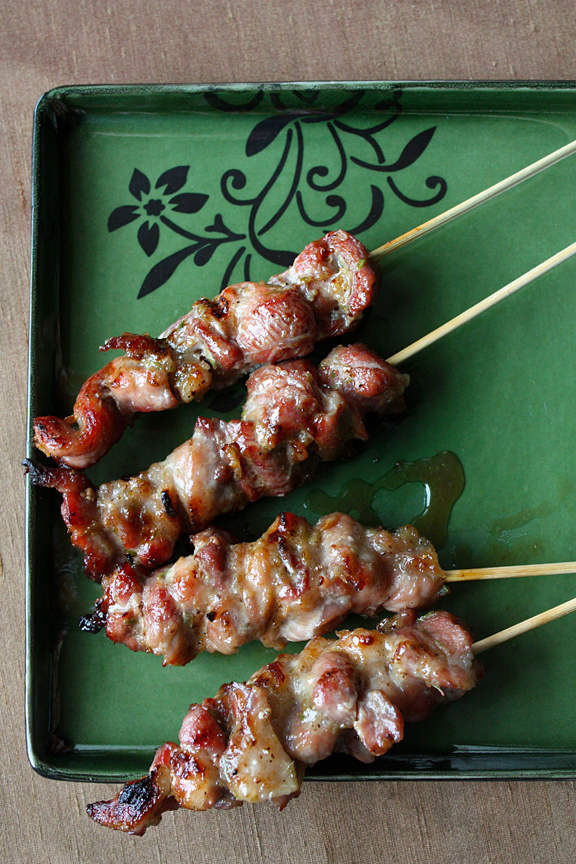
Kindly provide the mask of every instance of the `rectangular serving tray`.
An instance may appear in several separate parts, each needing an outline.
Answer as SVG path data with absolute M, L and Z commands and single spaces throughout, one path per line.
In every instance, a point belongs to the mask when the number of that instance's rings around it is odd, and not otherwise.
M 43 95 L 35 113 L 29 415 L 68 414 L 83 380 L 107 362 L 97 349 L 109 337 L 126 331 L 158 334 L 202 296 L 213 297 L 227 283 L 266 278 L 282 270 L 307 243 L 340 226 L 355 233 L 372 250 L 572 140 L 576 135 L 576 84 L 341 82 L 204 86 L 62 87 Z M 444 568 L 574 560 L 573 515 L 576 496 L 576 354 L 574 344 L 576 262 L 571 260 L 405 364 L 411 376 L 407 414 L 396 421 L 370 425 L 371 439 L 347 459 L 322 466 L 316 480 L 284 499 L 262 501 L 226 522 L 243 540 L 257 537 L 283 508 L 313 520 L 336 508 L 392 528 L 413 520 L 439 545 Z M 30 764 L 43 775 L 66 780 L 124 780 L 146 773 L 157 745 L 175 739 L 189 704 L 212 695 L 225 680 L 243 680 L 275 654 L 254 643 L 232 657 L 205 655 L 183 668 L 162 668 L 161 661 L 79 630 L 78 618 L 92 610 L 99 587 L 86 579 L 59 516 L 59 494 L 27 486 L 27 735 Z M 576 620 L 573 615 L 484 654 L 486 675 L 474 691 L 407 730 L 404 742 L 368 767 L 336 755 L 307 772 L 316 779 L 381 778 L 576 777 L 576 666 L 573 660 Z M 387 357 L 575 240 L 576 164 L 571 157 L 462 218 L 384 259 L 380 297 L 354 336 Z M 456 584 L 442 604 L 463 617 L 479 638 L 574 596 L 576 576 Z M 142 417 L 98 466 L 86 472 L 97 483 L 142 470 L 191 435 L 197 415 L 238 417 L 241 390 L 172 412 Z M 454 491 L 461 470 L 465 489 Z

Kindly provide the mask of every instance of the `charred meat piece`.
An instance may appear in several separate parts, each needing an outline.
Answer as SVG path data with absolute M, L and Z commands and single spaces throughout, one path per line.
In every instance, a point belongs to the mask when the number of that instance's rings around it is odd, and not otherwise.
M 483 671 L 473 655 L 471 635 L 448 613 L 435 611 L 419 619 L 410 611 L 383 623 L 375 632 L 363 629 L 341 632 L 335 641 L 316 636 L 299 655 L 282 655 L 254 674 L 246 683 L 224 684 L 214 698 L 190 707 L 181 728 L 179 744 L 169 742 L 158 749 L 148 776 L 124 786 L 113 800 L 88 805 L 87 815 L 104 826 L 140 835 L 159 822 L 163 812 L 180 806 L 191 810 L 224 809 L 242 804 L 270 801 L 280 808 L 299 794 L 305 768 L 335 752 L 346 752 L 362 762 L 371 762 L 404 737 L 404 723 L 426 719 L 436 705 L 456 700 L 475 685 Z
M 95 488 L 82 473 L 73 469 L 26 464 L 35 484 L 57 488 L 63 495 L 62 514 L 71 535 L 72 543 L 83 551 L 86 573 L 96 580 L 112 572 L 117 565 L 129 561 L 142 570 L 151 570 L 170 560 L 178 537 L 184 532 L 195 533 L 206 527 L 216 516 L 241 509 L 262 496 L 284 496 L 311 476 L 318 461 L 336 459 L 351 439 L 367 439 L 364 417 L 367 412 L 389 414 L 404 409 L 403 393 L 409 379 L 361 345 L 335 348 L 316 369 L 307 359 L 258 368 L 248 379 L 248 395 L 241 420 L 198 419 L 193 436 L 165 459 L 130 479 L 113 481 Z
M 34 439 L 37 448 L 63 465 L 82 469 L 98 461 L 119 439 L 138 413 L 165 410 L 184 402 L 201 399 L 209 389 L 226 387 L 257 366 L 305 356 L 311 351 L 318 340 L 344 334 L 352 328 L 375 297 L 376 275 L 368 260 L 369 253 L 361 243 L 345 231 L 335 231 L 308 245 L 286 272 L 273 277 L 266 283 L 245 282 L 225 288 L 213 301 L 202 299 L 193 304 L 192 310 L 155 339 L 147 335 L 124 334 L 108 340 L 101 350 L 119 349 L 125 352 L 87 380 L 79 393 L 71 416 L 64 419 L 52 416 L 35 418 Z
M 259 639 L 266 647 L 281 649 L 289 642 L 307 640 L 335 629 L 351 613 L 373 617 L 384 610 L 395 612 L 431 606 L 443 591 L 444 579 L 433 545 L 409 525 L 391 533 L 381 528 L 365 528 L 346 514 L 334 513 L 319 520 L 315 526 L 295 514 L 281 513 L 261 538 L 252 543 L 231 543 L 227 533 L 212 527 L 193 537 L 195 553 L 142 578 L 126 563 L 103 580 L 104 594 L 97 602 L 94 614 L 83 620 L 83 629 L 95 631 L 105 626 L 109 638 L 130 648 L 163 656 L 165 665 L 185 665 L 202 651 L 230 654 L 249 641 Z

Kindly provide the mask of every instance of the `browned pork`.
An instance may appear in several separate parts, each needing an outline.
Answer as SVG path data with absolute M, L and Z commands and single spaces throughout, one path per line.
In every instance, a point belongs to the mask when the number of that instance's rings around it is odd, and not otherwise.
M 177 539 L 183 532 L 196 533 L 211 523 L 217 515 L 239 510 L 262 496 L 284 496 L 312 475 L 318 460 L 336 459 L 351 439 L 367 439 L 364 416 L 368 411 L 385 415 L 404 409 L 403 393 L 409 379 L 362 345 L 335 348 L 316 369 L 307 359 L 258 368 L 248 379 L 248 395 L 241 420 L 198 419 L 192 438 L 176 449 L 168 458 L 135 476 L 94 487 L 85 475 L 73 469 L 25 463 L 35 483 L 56 488 L 63 494 L 62 514 L 71 535 L 72 543 L 83 551 L 86 573 L 97 580 L 126 560 L 147 571 L 170 560 Z
M 131 565 L 124 564 L 103 580 L 104 596 L 96 603 L 95 614 L 82 620 L 82 628 L 95 631 L 105 625 L 107 637 L 134 650 L 147 651 L 164 657 L 164 665 L 185 665 L 202 651 L 230 654 L 249 641 L 259 639 L 266 647 L 281 649 L 289 642 L 307 640 L 335 629 L 351 612 L 372 617 L 385 610 L 394 612 L 430 606 L 442 592 L 445 579 L 432 544 L 409 525 L 392 534 L 381 528 L 365 528 L 346 514 L 334 513 L 319 520 L 315 526 L 295 514 L 282 513 L 260 539 L 252 543 L 231 543 L 227 533 L 212 527 L 193 537 L 195 553 L 142 579 Z
M 166 410 L 180 403 L 202 398 L 209 389 L 226 387 L 258 365 L 302 357 L 311 352 L 318 339 L 343 335 L 351 329 L 374 299 L 377 280 L 365 247 L 346 231 L 335 231 L 308 245 L 287 271 L 272 278 L 266 283 L 245 282 L 225 288 L 214 300 L 201 299 L 194 304 L 190 312 L 170 327 L 158 338 L 127 333 L 107 341 L 102 350 L 121 349 L 126 354 L 113 360 L 87 380 L 80 391 L 71 416 L 64 419 L 52 416 L 37 417 L 34 424 L 35 446 L 63 465 L 82 469 L 98 461 L 122 435 L 137 413 Z
M 163 811 L 183 807 L 191 810 L 224 809 L 247 803 L 270 801 L 280 808 L 299 794 L 305 768 L 335 752 L 346 752 L 362 762 L 371 762 L 404 737 L 404 722 L 425 719 L 436 706 L 458 698 L 473 687 L 483 672 L 472 652 L 472 637 L 449 613 L 436 611 L 416 620 L 415 613 L 406 613 L 380 625 L 376 632 L 363 629 L 342 632 L 335 641 L 316 636 L 299 655 L 281 655 L 242 684 L 233 683 L 222 686 L 215 697 L 190 707 L 181 728 L 179 744 L 168 742 L 157 751 L 148 776 L 125 785 L 113 800 L 88 805 L 87 815 L 104 826 L 140 835 L 159 822 Z

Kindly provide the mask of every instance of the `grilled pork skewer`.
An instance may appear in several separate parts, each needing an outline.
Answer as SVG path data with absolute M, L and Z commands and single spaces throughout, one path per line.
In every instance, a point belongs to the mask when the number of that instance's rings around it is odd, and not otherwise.
M 572 142 L 453 208 L 369 253 L 353 236 L 343 231 L 332 232 L 306 247 L 289 270 L 263 283 L 243 283 L 229 288 L 213 301 L 202 300 L 193 306 L 191 312 L 156 339 L 127 333 L 107 341 L 102 350 L 121 348 L 127 352 L 87 380 L 77 399 L 72 416 L 63 420 L 55 417 L 36 418 L 35 427 L 35 446 L 65 465 L 81 469 L 99 460 L 121 436 L 137 412 L 161 410 L 201 397 L 209 387 L 222 387 L 256 364 L 306 355 L 310 339 L 340 335 L 354 325 L 373 298 L 377 278 L 370 263 L 459 216 L 575 152 L 576 142 Z M 282 317 L 282 331 L 278 333 L 278 316 Z M 410 347 L 408 357 L 422 346 Z M 278 292 L 268 286 L 290 289 Z
M 377 274 L 368 261 L 368 250 L 348 232 L 336 231 L 307 246 L 288 270 L 264 282 L 254 283 L 247 282 L 227 287 L 212 301 L 202 299 L 196 302 L 189 313 L 171 326 L 157 339 L 144 335 L 125 334 L 108 340 L 101 350 L 120 349 L 126 352 L 89 378 L 80 391 L 71 416 L 64 419 L 51 416 L 35 418 L 34 441 L 37 448 L 63 465 L 82 469 L 98 461 L 122 435 L 137 413 L 165 410 L 183 402 L 201 399 L 210 388 L 224 388 L 259 365 L 306 356 L 318 340 L 345 334 L 358 322 L 364 310 L 374 301 Z
M 70 468 L 47 467 L 25 462 L 35 484 L 57 488 L 63 495 L 62 514 L 74 544 L 84 551 L 84 564 L 87 574 L 96 580 L 112 572 L 117 565 L 130 560 L 137 569 L 152 570 L 170 559 L 177 539 L 183 532 L 196 533 L 208 525 L 217 515 L 237 510 L 262 496 L 284 496 L 312 475 L 318 460 L 335 460 L 351 439 L 367 439 L 363 416 L 369 411 L 386 415 L 404 409 L 403 393 L 409 379 L 361 345 L 335 348 L 316 369 L 308 360 L 290 361 L 256 370 L 247 381 L 247 398 L 241 420 L 198 419 L 192 438 L 178 448 L 165 460 L 134 477 L 94 487 L 86 476 Z
M 193 537 L 195 553 L 142 579 L 131 565 L 124 564 L 103 580 L 104 596 L 95 605 L 95 612 L 81 621 L 82 628 L 94 632 L 104 626 L 109 639 L 133 649 L 164 656 L 164 665 L 185 665 L 202 651 L 230 654 L 249 641 L 258 639 L 267 647 L 281 650 L 289 642 L 307 640 L 334 630 L 351 613 L 373 617 L 384 610 L 395 612 L 431 606 L 443 591 L 444 577 L 432 544 L 409 525 L 392 534 L 381 528 L 365 528 L 346 514 L 334 513 L 319 520 L 315 526 L 295 514 L 282 513 L 260 539 L 252 543 L 231 543 L 226 533 L 213 527 Z
M 93 633 L 105 628 L 108 638 L 133 650 L 149 652 L 164 658 L 164 665 L 185 665 L 203 651 L 230 654 L 249 641 L 259 640 L 267 647 L 281 650 L 288 642 L 304 641 L 336 629 L 350 613 L 373 618 L 384 610 L 392 612 L 428 608 L 447 591 L 445 583 L 491 578 L 503 578 L 575 571 L 575 562 L 547 565 L 529 565 L 442 571 L 433 545 L 410 524 L 391 533 L 380 527 L 365 527 L 345 513 L 335 513 L 322 517 L 314 526 L 302 517 L 283 511 L 259 539 L 250 543 L 235 542 L 226 531 L 211 527 L 191 538 L 195 552 L 146 576 L 138 573 L 130 564 L 124 564 L 102 580 L 103 596 L 96 601 L 94 614 L 82 617 L 80 627 Z
M 163 812 L 181 807 L 193 810 L 225 809 L 245 803 L 273 802 L 280 809 L 299 794 L 305 768 L 335 752 L 346 752 L 362 762 L 371 762 L 403 738 L 404 721 L 414 722 L 428 717 L 435 705 L 456 699 L 475 686 L 483 671 L 473 654 L 470 634 L 448 613 L 435 611 L 417 620 L 410 611 L 381 624 L 376 632 L 363 629 L 341 632 L 335 641 L 316 636 L 299 655 L 283 655 L 254 674 L 245 684 L 233 683 L 222 686 L 216 696 L 190 708 L 180 730 L 180 744 L 169 742 L 158 749 L 148 776 L 125 785 L 113 800 L 88 805 L 87 815 L 104 826 L 140 835 L 159 822 Z
M 121 436 L 137 412 L 162 410 L 202 396 L 211 387 L 223 387 L 259 363 L 302 356 L 309 352 L 313 341 L 327 335 L 339 335 L 352 327 L 372 301 L 377 277 L 370 263 L 422 236 L 575 152 L 575 141 L 370 253 L 351 235 L 343 231 L 331 232 L 318 242 L 309 244 L 287 272 L 271 278 L 268 283 L 245 283 L 227 288 L 215 301 L 199 300 L 191 312 L 156 339 L 127 333 L 107 341 L 102 350 L 125 348 L 126 355 L 113 361 L 86 382 L 76 402 L 73 415 L 67 418 L 43 417 L 35 420 L 35 444 L 39 449 L 69 467 L 83 468 L 99 460 Z M 576 242 L 389 359 L 395 365 L 407 359 L 575 254 Z M 269 286 L 281 287 L 287 290 L 275 293 Z

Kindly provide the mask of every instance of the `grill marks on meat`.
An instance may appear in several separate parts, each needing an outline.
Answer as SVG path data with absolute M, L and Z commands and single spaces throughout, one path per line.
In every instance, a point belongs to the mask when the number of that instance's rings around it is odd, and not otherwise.
M 51 416 L 37 418 L 34 424 L 35 444 L 37 448 L 63 465 L 82 469 L 98 461 L 122 435 L 137 413 L 164 410 L 175 407 L 178 403 L 201 399 L 209 389 L 227 386 L 258 365 L 302 357 L 311 352 L 317 340 L 344 334 L 354 326 L 375 297 L 376 274 L 368 262 L 368 250 L 351 235 L 337 230 L 308 245 L 286 272 L 273 277 L 266 283 L 242 283 L 228 287 L 214 300 L 201 299 L 194 304 L 190 312 L 165 331 L 158 339 L 126 333 L 108 340 L 101 350 L 119 349 L 125 352 L 87 380 L 80 391 L 71 416 L 64 419 Z
M 159 821 L 163 812 L 179 806 L 196 811 L 270 801 L 280 808 L 299 793 L 305 768 L 335 752 L 345 752 L 364 762 L 371 762 L 404 737 L 404 722 L 425 719 L 436 706 L 456 699 L 475 686 L 483 671 L 471 652 L 472 637 L 449 613 L 436 611 L 418 619 L 410 611 L 381 624 L 376 632 L 363 629 L 341 632 L 337 641 L 315 637 L 299 655 L 282 655 L 256 673 L 244 684 L 233 683 L 222 686 L 215 697 L 190 708 L 181 728 L 179 745 L 170 741 L 158 750 L 148 776 L 125 786 L 112 801 L 90 804 L 86 811 L 92 819 L 108 827 L 140 835 Z
M 86 573 L 97 580 L 128 559 L 142 570 L 151 570 L 168 561 L 182 532 L 199 532 L 218 515 L 243 508 L 262 496 L 284 496 L 311 476 L 318 460 L 334 460 L 351 439 L 367 439 L 363 416 L 370 410 L 386 415 L 403 409 L 403 393 L 409 379 L 361 345 L 335 348 L 317 369 L 307 360 L 290 361 L 256 370 L 247 381 L 248 397 L 241 420 L 198 419 L 192 438 L 176 449 L 168 458 L 134 477 L 93 487 L 83 475 L 71 468 L 34 466 L 32 477 L 37 484 L 57 488 L 63 495 L 62 513 L 74 545 L 83 550 Z
M 164 656 L 164 665 L 185 665 L 202 651 L 231 654 L 248 641 L 259 640 L 267 647 L 281 649 L 289 642 L 307 640 L 335 629 L 351 613 L 374 616 L 383 610 L 397 612 L 430 606 L 443 591 L 444 577 L 433 546 L 410 525 L 391 533 L 381 528 L 365 528 L 346 514 L 336 513 L 320 519 L 314 527 L 295 514 L 282 513 L 260 539 L 252 543 L 231 543 L 227 533 L 212 527 L 194 537 L 195 553 L 142 579 L 126 564 L 104 579 L 104 596 L 96 602 L 95 629 L 105 624 L 108 637 L 133 649 Z

